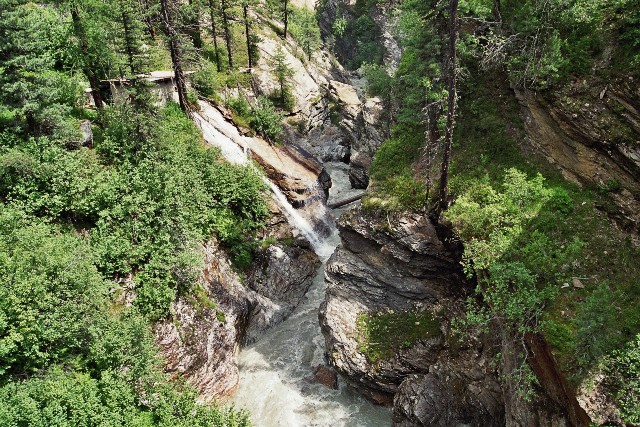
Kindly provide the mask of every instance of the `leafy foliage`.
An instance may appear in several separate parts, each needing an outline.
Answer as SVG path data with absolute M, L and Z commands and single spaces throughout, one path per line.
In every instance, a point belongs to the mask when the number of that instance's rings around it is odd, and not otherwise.
M 0 377 L 11 374 L 31 374 L 52 363 L 56 363 L 83 349 L 86 335 L 92 319 L 101 308 L 107 290 L 106 284 L 92 263 L 87 242 L 53 227 L 40 222 L 29 224 L 21 211 L 0 206 L 0 272 L 2 276 L 0 291 Z
M 246 413 L 197 404 L 193 390 L 164 376 L 148 323 L 167 316 L 175 295 L 195 292 L 202 259 L 200 245 L 214 235 L 243 263 L 252 255 L 255 234 L 267 214 L 261 178 L 251 169 L 225 164 L 218 151 L 204 146 L 199 132 L 174 104 L 158 111 L 144 84 L 134 83 L 125 100 L 98 113 L 82 109 L 83 76 L 89 64 L 98 76 L 130 73 L 119 68 L 132 65 L 137 72 L 160 48 L 151 45 L 142 56 L 142 22 L 130 22 L 129 42 L 136 52 L 123 50 L 123 36 L 118 21 L 126 11 L 140 21 L 150 17 L 153 9 L 140 15 L 125 1 L 71 4 L 65 2 L 33 4 L 18 0 L 2 0 L 0 7 L 0 256 L 0 425 L 221 425 L 248 426 Z M 134 285 L 136 297 L 133 307 L 122 307 L 122 281 Z M 92 121 L 93 145 L 85 145 L 79 129 L 79 118 Z M 217 83 L 201 79 L 200 89 L 214 92 Z M 79 37 L 77 22 L 70 22 L 73 14 L 80 19 L 84 38 Z
M 626 423 L 635 424 L 640 423 L 640 335 L 638 335 L 626 347 L 615 351 L 609 359 L 605 369 L 608 379 L 608 386 L 612 388 L 619 404 L 619 408 L 622 418 Z
M 279 45 L 272 58 L 272 65 L 274 74 L 278 82 L 279 88 L 276 98 L 280 101 L 280 105 L 287 110 L 291 111 L 295 105 L 295 99 L 292 93 L 290 80 L 293 75 L 293 71 L 286 61 L 286 54 L 280 45 Z
M 267 97 L 262 96 L 257 99 L 255 106 L 252 109 L 250 121 L 251 127 L 270 141 L 275 141 L 283 130 L 282 125 L 283 114 L 279 113 L 275 108 L 273 104 Z
M 309 60 L 312 58 L 312 54 L 320 47 L 321 42 L 320 31 L 318 25 L 316 13 L 307 9 L 292 8 L 291 19 L 291 25 L 290 30 L 291 34 L 300 46 Z

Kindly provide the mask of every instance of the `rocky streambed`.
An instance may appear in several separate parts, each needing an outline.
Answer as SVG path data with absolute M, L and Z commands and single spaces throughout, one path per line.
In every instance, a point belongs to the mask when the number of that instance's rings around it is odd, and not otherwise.
M 249 410 L 256 426 L 344 426 L 381 427 L 391 425 L 391 411 L 387 408 L 375 405 L 353 390 L 326 365 L 325 344 L 318 321 L 318 309 L 325 297 L 326 287 L 324 267 L 326 256 L 316 272 L 309 289 L 301 303 L 286 320 L 262 334 L 254 343 L 242 349 L 238 356 L 239 386 L 232 400 L 236 405 Z M 346 165 L 335 163 L 328 166 L 334 184 L 331 190 L 330 199 L 349 196 L 351 190 L 348 182 Z M 336 230 L 324 242 L 334 249 L 341 241 Z

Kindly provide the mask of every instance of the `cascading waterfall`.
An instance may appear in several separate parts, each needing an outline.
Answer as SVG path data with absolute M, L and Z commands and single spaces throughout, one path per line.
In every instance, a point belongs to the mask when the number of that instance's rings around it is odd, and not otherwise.
M 391 425 L 391 413 L 389 409 L 373 404 L 348 388 L 343 381 L 339 381 L 339 389 L 333 390 L 314 381 L 313 374 L 314 368 L 325 363 L 325 344 L 318 320 L 318 309 L 324 299 L 326 288 L 324 277 L 324 264 L 340 241 L 334 226 L 334 232 L 323 242 L 328 249 L 321 258 L 323 262 L 316 275 L 303 303 L 283 322 L 267 331 L 255 344 L 242 349 L 238 357 L 240 372 L 239 387 L 232 400 L 236 406 L 248 409 L 255 424 L 261 427 L 387 427 Z M 343 189 L 349 191 L 344 184 L 348 179 L 340 166 L 329 165 L 329 171 L 333 179 L 347 178 L 341 184 L 332 186 L 330 197 L 345 197 L 345 193 L 335 194 Z
M 326 238 L 320 237 L 311 224 L 291 204 L 276 184 L 263 177 L 288 220 L 310 243 L 323 262 L 317 273 L 303 303 L 283 322 L 267 331 L 256 343 L 241 350 L 238 356 L 240 375 L 239 387 L 232 400 L 239 407 L 249 410 L 255 425 L 263 427 L 302 427 L 306 426 L 347 427 L 387 427 L 392 423 L 389 409 L 374 405 L 352 391 L 341 380 L 339 390 L 330 389 L 313 381 L 313 368 L 324 363 L 324 341 L 318 321 L 318 309 L 325 296 L 324 264 L 340 241 L 337 231 L 324 205 L 316 202 L 318 206 L 312 214 L 325 224 L 330 221 L 331 234 Z M 228 161 L 237 164 L 248 164 L 247 138 L 240 135 L 234 126 L 226 122 L 219 112 L 207 104 L 207 108 L 212 109 L 207 116 L 215 118 L 215 126 L 198 113 L 194 113 L 194 119 L 201 129 L 207 142 L 220 148 L 223 155 Z M 342 182 L 333 187 L 331 196 L 336 197 L 335 191 L 346 190 Z M 344 173 L 339 166 L 329 169 L 337 174 Z M 348 182 L 345 176 L 335 175 L 336 180 Z
M 206 142 L 219 148 L 224 158 L 231 163 L 236 164 L 248 164 L 247 146 L 245 144 L 242 148 L 220 132 L 202 116 L 198 113 L 193 112 L 193 116 L 196 123 L 201 130 L 204 138 Z
M 277 186 L 266 178 L 263 178 L 265 182 L 271 189 L 280 207 L 284 209 L 285 213 L 290 224 L 300 231 L 305 238 L 307 239 L 318 256 L 322 258 L 328 258 L 336 247 L 330 245 L 327 241 L 327 239 L 322 239 L 316 232 L 313 227 L 288 201 L 286 197 Z
M 240 134 L 235 126 L 227 121 L 217 109 L 204 101 L 200 101 L 199 104 L 205 117 L 197 112 L 192 113 L 195 121 L 202 131 L 205 141 L 220 148 L 222 155 L 230 162 L 236 164 L 249 164 L 248 154 L 250 139 Z M 315 252 L 321 257 L 330 255 L 333 249 L 325 244 L 309 220 L 294 208 L 277 185 L 270 181 L 267 177 L 263 177 L 264 182 L 271 190 L 275 199 L 287 218 L 288 222 L 300 232 L 310 243 Z M 327 223 L 329 216 L 321 203 L 318 208 L 311 213 L 313 222 L 322 223 L 325 229 L 332 229 Z M 311 182 L 308 186 L 310 192 L 320 193 L 317 182 Z

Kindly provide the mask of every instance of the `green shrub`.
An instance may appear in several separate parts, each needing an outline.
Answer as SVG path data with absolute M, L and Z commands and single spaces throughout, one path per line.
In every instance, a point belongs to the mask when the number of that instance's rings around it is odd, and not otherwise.
M 225 84 L 225 77 L 218 74 L 216 66 L 212 62 L 206 61 L 201 66 L 194 74 L 190 77 L 194 87 L 200 95 L 210 98 L 214 97 Z
M 244 97 L 236 97 L 228 99 L 226 106 L 232 110 L 232 112 L 239 116 L 247 117 L 250 115 L 251 109 L 250 105 Z
M 612 390 L 616 399 L 621 416 L 624 422 L 634 425 L 640 424 L 640 335 L 636 335 L 635 339 L 628 344 L 625 348 L 614 351 L 611 357 L 607 361 L 605 365 L 605 372 L 607 376 L 605 380 L 606 385 Z
M 348 25 L 348 21 L 347 20 L 344 16 L 341 16 L 336 18 L 332 24 L 332 31 L 333 35 L 337 38 L 342 38 L 344 35 Z
M 29 222 L 24 212 L 0 206 L 0 308 L 0 379 L 8 374 L 30 375 L 53 363 L 58 363 L 71 355 L 84 351 L 87 331 L 93 319 L 104 306 L 106 299 L 107 285 L 93 264 L 92 254 L 86 242 L 70 233 L 63 233 L 59 228 L 47 225 L 39 221 Z
M 366 63 L 361 66 L 362 73 L 366 80 L 366 89 L 368 94 L 372 96 L 378 96 L 383 100 L 388 102 L 391 98 L 392 93 L 393 81 L 383 66 L 376 64 L 370 64 Z
M 250 123 L 251 127 L 259 133 L 269 141 L 275 141 L 282 132 L 283 129 L 282 124 L 283 114 L 277 112 L 272 102 L 266 97 L 262 96 L 257 99 L 256 104 L 252 109 Z
M 381 64 L 384 53 L 384 45 L 380 42 L 381 38 L 381 32 L 374 20 L 367 15 L 360 15 L 353 23 L 349 29 L 347 37 L 351 38 L 356 41 L 356 52 L 354 56 L 348 63 L 350 69 L 358 69 L 362 64 L 366 62 L 374 64 Z

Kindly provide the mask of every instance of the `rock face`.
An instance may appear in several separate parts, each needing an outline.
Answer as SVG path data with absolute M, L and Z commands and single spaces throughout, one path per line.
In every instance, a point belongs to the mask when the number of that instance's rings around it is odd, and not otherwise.
M 238 382 L 238 371 L 235 361 L 237 347 L 246 329 L 251 304 L 247 294 L 238 277 L 231 267 L 225 255 L 214 240 L 205 249 L 205 260 L 206 264 L 201 281 L 206 293 L 207 298 L 214 302 L 215 306 L 193 297 L 181 297 L 172 305 L 173 321 L 161 321 L 155 326 L 156 341 L 164 358 L 167 371 L 184 377 L 197 388 L 202 400 L 207 401 L 228 396 L 235 390 Z
M 338 223 L 342 242 L 326 265 L 327 294 L 319 315 L 330 363 L 345 379 L 349 385 L 377 403 L 394 406 L 394 426 L 542 426 L 588 426 L 588 420 L 556 368 L 549 351 L 544 351 L 544 343 L 533 338 L 516 341 L 496 320 L 490 325 L 491 331 L 487 334 L 476 332 L 461 339 L 452 334 L 451 323 L 464 315 L 465 301 L 471 290 L 460 271 L 460 249 L 444 227 L 437 228 L 424 215 L 407 214 L 397 217 L 378 217 L 356 208 L 344 213 Z M 439 332 L 398 347 L 388 356 L 371 362 L 361 346 L 362 314 L 383 313 L 397 314 L 409 311 L 431 313 L 438 322 Z M 538 390 L 538 395 L 530 400 L 524 400 L 519 390 L 519 381 L 514 374 L 524 361 L 522 350 L 524 344 L 529 350 L 529 365 L 544 382 Z M 495 363 L 498 353 L 502 354 L 502 365 Z
M 450 426 L 457 422 L 488 426 L 504 424 L 504 410 L 501 404 L 501 390 L 485 349 L 492 347 L 479 340 L 454 348 L 444 338 L 448 330 L 448 318 L 463 309 L 466 287 L 457 262 L 459 254 L 455 244 L 442 240 L 433 224 L 422 215 L 410 214 L 390 220 L 372 217 L 357 209 L 344 213 L 339 222 L 342 244 L 331 257 L 325 270 L 329 288 L 319 316 L 331 364 L 344 376 L 348 383 L 369 398 L 381 404 L 395 404 L 395 424 L 405 426 L 423 425 Z M 390 359 L 371 363 L 359 349 L 357 319 L 359 314 L 375 312 L 402 312 L 409 310 L 429 311 L 441 317 L 441 334 L 427 340 L 419 340 L 407 348 L 402 348 Z
M 364 98 L 362 94 L 350 80 L 349 74 L 328 54 L 323 49 L 313 53 L 311 61 L 300 56 L 301 49 L 291 40 L 285 41 L 271 37 L 264 37 L 260 43 L 261 57 L 253 71 L 254 79 L 254 93 L 248 95 L 270 94 L 277 90 L 277 83 L 272 72 L 272 56 L 278 45 L 282 46 L 286 62 L 293 72 L 291 89 L 295 100 L 295 105 L 286 122 L 286 141 L 304 149 L 322 161 L 340 161 L 352 163 L 350 179 L 355 188 L 366 188 L 368 184 L 368 169 L 375 152 L 388 135 L 382 102 L 379 98 Z
M 247 286 L 255 292 L 254 297 L 256 301 L 251 310 L 249 326 L 246 333 L 245 343 L 253 342 L 267 329 L 285 320 L 300 302 L 306 293 L 320 264 L 318 257 L 311 251 L 295 246 L 289 246 L 271 245 L 258 255 L 247 276 Z
M 629 77 L 615 82 L 577 81 L 554 93 L 537 96 L 531 92 L 515 91 L 522 106 L 530 148 L 545 156 L 549 162 L 556 165 L 566 178 L 581 185 L 597 186 L 609 191 L 612 199 L 619 209 L 614 215 L 614 219 L 626 230 L 640 232 L 640 86 L 636 80 Z
M 225 253 L 213 239 L 205 248 L 205 267 L 201 278 L 202 294 L 197 293 L 176 299 L 172 307 L 173 320 L 159 322 L 154 329 L 157 343 L 164 358 L 166 371 L 185 378 L 196 387 L 203 401 L 222 400 L 234 392 L 239 379 L 236 356 L 240 346 L 257 338 L 265 330 L 284 320 L 302 300 L 311 283 L 320 262 L 317 256 L 303 239 L 296 235 L 277 206 L 271 205 L 272 214 L 263 237 L 289 241 L 291 244 L 274 243 L 259 252 L 243 283 L 231 266 Z

